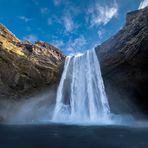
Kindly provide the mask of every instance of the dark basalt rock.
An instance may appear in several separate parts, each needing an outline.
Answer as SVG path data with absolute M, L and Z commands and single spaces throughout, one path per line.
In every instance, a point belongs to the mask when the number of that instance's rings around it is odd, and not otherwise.
M 111 104 L 115 104 L 116 108 L 112 106 L 112 110 L 115 112 L 120 112 L 121 110 L 125 112 L 129 111 L 130 112 L 137 112 L 141 111 L 147 114 L 148 112 L 148 7 L 141 10 L 134 11 L 127 14 L 126 23 L 124 27 L 118 33 L 98 47 L 96 47 L 96 51 L 100 61 L 106 88 L 107 93 Z

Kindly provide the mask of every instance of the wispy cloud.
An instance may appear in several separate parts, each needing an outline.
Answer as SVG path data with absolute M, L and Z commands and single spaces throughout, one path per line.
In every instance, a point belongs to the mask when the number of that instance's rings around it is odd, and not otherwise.
M 51 44 L 60 49 L 62 49 L 67 52 L 69 53 L 73 53 L 81 51 L 86 46 L 87 42 L 84 36 L 82 35 L 77 38 L 73 39 L 69 39 L 69 40 L 65 42 L 62 40 L 57 40 L 59 39 L 51 41 Z
M 32 19 L 25 16 L 19 16 L 18 18 L 23 21 L 27 23 L 28 22 L 32 20 Z
M 79 26 L 76 21 L 76 17 L 78 16 L 79 12 L 79 10 L 72 2 L 68 1 L 65 3 L 65 9 L 63 13 L 64 14 L 63 17 L 63 21 L 65 29 L 66 32 L 71 33 L 76 29 L 79 27 Z
M 66 50 L 70 52 L 77 52 L 81 50 L 83 49 L 81 48 L 85 48 L 84 47 L 87 43 L 87 42 L 84 36 L 82 35 L 77 38 L 73 40 L 69 40 L 69 41 L 66 46 L 65 49 Z
M 53 0 L 55 6 L 59 6 L 61 4 L 61 0 Z
M 148 0 L 143 0 L 140 4 L 139 9 L 142 9 L 146 7 L 147 5 L 148 7 Z
M 67 32 L 71 32 L 75 27 L 75 25 L 71 16 L 72 15 L 65 15 L 63 18 L 64 25 L 65 29 Z
M 63 6 L 64 4 L 64 10 L 63 8 L 62 14 L 61 16 L 53 15 L 49 18 L 48 19 L 48 25 L 50 25 L 54 23 L 57 23 L 63 26 L 64 28 L 63 34 L 66 34 L 67 36 L 67 33 L 73 33 L 75 29 L 79 27 L 79 25 L 74 21 L 77 19 L 75 19 L 79 12 L 79 9 L 74 5 L 73 4 L 71 1 L 64 1 Z M 61 4 L 62 2 L 62 0 L 53 0 L 55 6 L 57 6 Z
M 56 23 L 61 24 L 63 24 L 63 22 L 62 18 L 59 17 L 55 15 L 50 16 L 47 20 L 47 23 L 50 27 L 50 25 L 55 23 L 56 25 Z
M 34 43 L 34 42 L 38 40 L 37 36 L 32 34 L 26 36 L 22 39 L 25 40 L 27 40 Z
M 96 3 L 96 4 L 90 7 L 89 6 L 88 13 L 88 18 L 87 18 L 91 26 L 91 27 L 99 25 L 106 25 L 113 17 L 117 16 L 118 10 L 118 4 L 116 3 L 111 4 L 110 6 L 108 5 L 103 5 L 105 6 L 98 4 L 100 3 Z
M 101 39 L 104 33 L 103 31 L 99 30 L 97 33 L 100 39 Z
M 61 48 L 64 46 L 64 42 L 61 40 L 53 40 L 51 43 L 51 44 L 60 49 Z
M 75 39 L 72 44 L 73 47 L 79 46 L 80 47 L 84 47 L 82 46 L 86 45 L 86 40 L 84 36 L 82 34 L 80 37 Z

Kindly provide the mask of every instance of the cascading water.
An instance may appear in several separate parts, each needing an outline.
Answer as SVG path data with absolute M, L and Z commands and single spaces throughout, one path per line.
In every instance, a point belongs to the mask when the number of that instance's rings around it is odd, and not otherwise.
M 91 50 L 93 51 L 88 51 L 84 54 L 80 54 L 73 56 L 68 56 L 66 59 L 64 69 L 57 93 L 56 104 L 53 116 L 53 121 L 60 122 L 74 121 L 79 122 L 104 122 L 109 119 L 110 111 L 108 100 L 105 92 L 103 80 L 101 74 L 100 66 L 95 50 Z

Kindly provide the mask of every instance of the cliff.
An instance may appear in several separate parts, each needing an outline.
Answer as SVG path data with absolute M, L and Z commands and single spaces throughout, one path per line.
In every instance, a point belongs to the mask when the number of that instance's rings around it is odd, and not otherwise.
M 14 36 L 6 27 L 1 24 L 0 25 L 0 98 L 11 98 L 11 99 L 15 98 L 20 98 L 25 95 L 30 95 L 34 92 L 43 88 L 49 87 L 56 83 L 58 81 L 60 73 L 60 68 L 65 58 L 64 54 L 61 52 L 56 48 L 49 44 L 44 42 L 38 41 L 34 44 L 33 44 L 28 41 L 21 41 Z
M 126 23 L 124 27 L 115 35 L 101 45 L 96 47 L 96 51 L 100 60 L 107 93 L 111 101 L 111 104 L 115 104 L 116 108 L 114 107 L 111 109 L 115 112 L 119 112 L 119 108 L 124 107 L 122 111 L 126 111 L 133 112 L 137 111 L 137 108 L 144 113 L 148 113 L 148 75 L 148 6 L 146 8 L 132 12 L 128 13 L 126 19 Z M 133 106 L 129 106 L 132 101 Z

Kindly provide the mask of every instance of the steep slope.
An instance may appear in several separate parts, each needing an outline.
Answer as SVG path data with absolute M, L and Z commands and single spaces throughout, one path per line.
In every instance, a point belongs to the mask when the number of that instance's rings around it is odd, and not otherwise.
M 140 108 L 144 113 L 148 113 L 148 6 L 144 9 L 135 11 L 127 14 L 126 23 L 124 27 L 114 36 L 96 48 L 96 53 L 97 51 L 98 56 L 101 60 L 101 65 L 105 82 L 107 93 L 111 101 L 111 104 L 115 104 L 116 108 L 115 107 L 111 108 L 116 112 L 120 112 L 119 111 L 123 106 L 123 111 L 128 111 L 133 112 L 137 111 L 137 108 Z M 131 101 L 135 105 L 133 106 L 129 105 Z
M 58 50 L 58 49 L 47 43 L 39 41 L 34 44 L 33 44 L 28 41 L 21 41 L 14 36 L 6 27 L 1 24 L 0 25 L 0 98 L 17 98 L 22 96 L 23 95 L 29 95 L 41 88 L 48 87 L 55 83 L 56 83 L 59 78 L 60 72 L 60 68 L 65 58 L 64 54 Z

